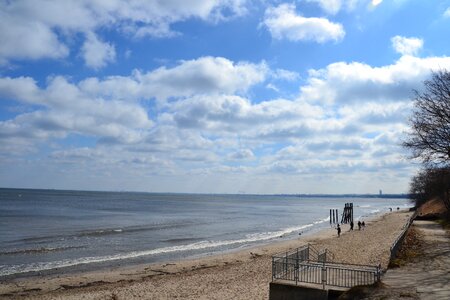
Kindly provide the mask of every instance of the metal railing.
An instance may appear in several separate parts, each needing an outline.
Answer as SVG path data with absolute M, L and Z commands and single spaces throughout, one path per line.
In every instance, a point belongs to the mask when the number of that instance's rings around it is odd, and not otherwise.
M 402 244 L 405 237 L 406 237 L 407 233 L 408 230 L 417 215 L 417 211 L 415 211 L 412 215 L 407 221 L 403 227 L 401 232 L 394 242 L 392 246 L 390 248 L 390 260 L 394 259 L 398 251 L 398 250 Z
M 380 281 L 381 279 L 381 266 L 351 265 L 348 264 L 344 265 L 330 263 L 324 265 L 325 271 L 326 279 L 323 284 L 332 286 L 345 287 L 351 287 L 361 285 L 370 285 Z
M 311 253 L 316 251 L 309 245 L 281 255 L 272 256 L 272 280 L 284 280 L 294 282 L 296 285 L 300 283 L 321 284 L 325 290 L 325 286 L 350 287 L 358 285 L 371 285 L 381 280 L 381 266 L 373 266 L 337 263 L 333 262 L 327 262 L 327 250 L 321 251 L 317 251 L 316 259 L 312 260 Z M 308 257 L 303 255 L 295 256 L 298 253 L 309 253 Z
M 273 256 L 276 258 L 282 259 L 286 258 L 293 259 L 297 259 L 301 261 L 325 261 L 329 258 L 334 258 L 334 254 L 330 251 L 326 249 L 322 249 L 320 250 L 316 248 L 310 244 L 304 246 L 285 253 L 283 253 Z

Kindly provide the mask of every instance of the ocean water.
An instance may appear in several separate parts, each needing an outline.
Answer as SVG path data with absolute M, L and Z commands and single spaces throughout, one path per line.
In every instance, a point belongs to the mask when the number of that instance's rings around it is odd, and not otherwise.
M 66 270 L 73 268 L 96 269 L 118 265 L 169 261 L 202 256 L 244 248 L 273 241 L 298 237 L 299 233 L 308 234 L 329 226 L 329 209 L 338 209 L 341 214 L 345 203 L 354 203 L 354 217 L 362 219 L 389 211 L 389 208 L 405 208 L 410 206 L 408 199 L 354 198 L 311 198 L 294 196 L 165 194 L 118 192 L 98 192 L 10 189 L 0 189 L 0 277 L 28 275 L 43 271 Z

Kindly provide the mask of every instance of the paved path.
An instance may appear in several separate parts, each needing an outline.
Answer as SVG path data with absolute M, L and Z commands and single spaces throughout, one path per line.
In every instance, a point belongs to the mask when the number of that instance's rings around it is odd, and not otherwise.
M 395 299 L 400 297 L 403 299 L 430 299 L 434 300 L 441 299 L 446 300 L 450 299 L 450 237 L 442 228 L 439 224 L 431 221 L 414 221 L 413 225 L 423 236 L 424 242 L 424 255 L 413 262 L 399 268 L 393 269 L 389 269 L 382 279 L 383 283 L 389 287 L 385 290 L 389 296 L 387 297 L 385 292 L 383 297 L 378 293 L 371 295 L 370 299 Z

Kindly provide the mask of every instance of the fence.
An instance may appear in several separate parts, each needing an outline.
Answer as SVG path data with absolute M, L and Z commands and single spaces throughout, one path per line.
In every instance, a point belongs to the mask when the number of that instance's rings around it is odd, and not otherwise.
M 402 244 L 405 237 L 410 226 L 414 220 L 417 215 L 417 211 L 413 213 L 413 214 L 408 220 L 403 227 L 401 232 L 397 238 L 394 242 L 390 249 L 390 260 L 394 259 L 398 251 L 398 250 Z
M 291 251 L 282 256 L 272 256 L 272 280 L 283 280 L 299 283 L 304 283 L 321 284 L 325 290 L 325 286 L 350 287 L 358 285 L 369 285 L 379 281 L 381 278 L 381 266 L 372 266 L 336 263 L 326 261 L 328 251 L 325 250 L 317 253 L 317 257 L 312 257 L 311 253 L 317 252 L 310 245 Z M 296 256 L 297 252 L 301 255 Z

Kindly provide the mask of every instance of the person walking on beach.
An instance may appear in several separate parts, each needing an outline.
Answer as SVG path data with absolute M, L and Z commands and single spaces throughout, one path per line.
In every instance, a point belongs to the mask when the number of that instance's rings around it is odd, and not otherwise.
M 358 221 L 357 225 L 358 223 L 358 229 L 361 230 L 361 224 L 362 226 L 361 221 Z
M 363 230 L 365 227 L 365 222 L 363 220 L 362 224 Z
M 339 224 L 338 223 L 336 230 L 337 228 L 338 237 L 340 237 L 341 229 Z
M 350 230 L 353 231 L 354 225 L 353 221 L 351 221 L 350 224 Z

